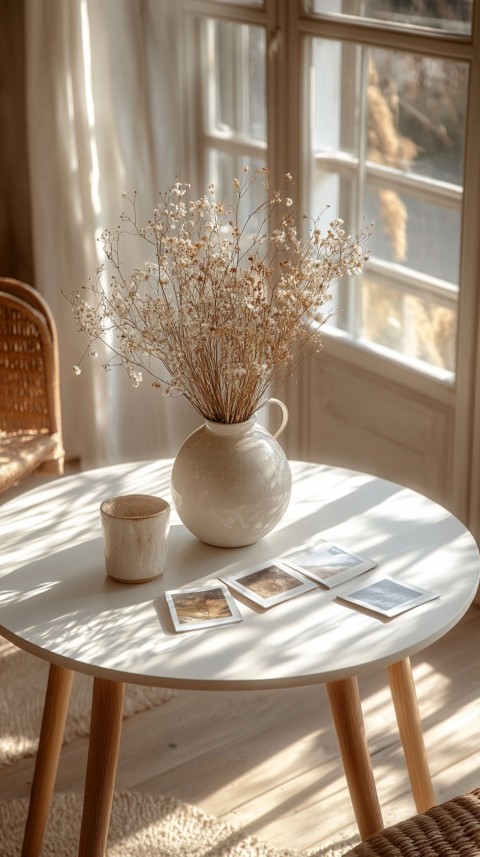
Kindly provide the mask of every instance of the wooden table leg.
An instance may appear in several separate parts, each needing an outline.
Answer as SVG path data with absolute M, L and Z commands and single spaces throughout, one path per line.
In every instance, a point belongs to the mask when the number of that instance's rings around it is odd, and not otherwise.
M 415 687 L 411 668 L 410 659 L 406 659 L 391 665 L 387 668 L 391 692 L 410 779 L 417 812 L 422 813 L 434 806 L 436 802 L 430 775 Z
M 36 857 L 40 854 L 44 832 L 57 772 L 74 672 L 51 663 L 47 686 L 37 755 L 22 849 L 22 857 Z
M 83 812 L 78 855 L 82 857 L 104 857 L 109 827 L 121 733 L 125 685 L 119 682 L 95 678 L 92 699 L 91 724 L 85 784 Z
M 365 839 L 370 835 L 383 829 L 384 826 L 376 789 L 365 730 L 357 679 L 349 678 L 325 684 L 327 691 L 352 804 L 361 837 Z

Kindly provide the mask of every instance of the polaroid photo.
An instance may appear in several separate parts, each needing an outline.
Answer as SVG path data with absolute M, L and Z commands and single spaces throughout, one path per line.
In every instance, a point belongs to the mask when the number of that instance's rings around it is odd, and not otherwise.
M 376 567 L 377 563 L 366 557 L 324 540 L 316 540 L 298 551 L 283 556 L 283 561 L 330 589 L 347 581 L 361 574 L 366 571 Z
M 439 594 L 426 590 L 405 582 L 387 576 L 357 591 L 341 596 L 342 600 L 359 606 L 388 617 L 392 617 L 409 610 L 419 605 L 438 598 Z
M 171 615 L 175 630 L 179 632 L 195 630 L 242 621 L 242 617 L 237 605 L 226 586 L 221 583 L 211 583 L 207 586 L 190 589 L 169 590 L 165 592 L 166 599 Z
M 277 560 L 262 564 L 250 569 L 232 573 L 221 578 L 229 587 L 261 606 L 267 608 L 316 588 L 315 583 L 296 570 Z

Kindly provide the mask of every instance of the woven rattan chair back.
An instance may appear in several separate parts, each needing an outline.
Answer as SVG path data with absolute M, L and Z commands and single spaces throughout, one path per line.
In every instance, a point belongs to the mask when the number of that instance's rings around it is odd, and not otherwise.
M 344 854 L 344 857 L 474 857 L 480 855 L 480 789 L 476 789 L 467 794 L 457 797 L 369 837 L 363 842 Z
M 30 286 L 14 279 L 0 278 L 0 492 L 5 490 L 38 469 L 42 472 L 57 474 L 63 473 L 64 456 L 62 436 L 59 382 L 58 343 L 55 322 L 52 313 L 42 296 Z

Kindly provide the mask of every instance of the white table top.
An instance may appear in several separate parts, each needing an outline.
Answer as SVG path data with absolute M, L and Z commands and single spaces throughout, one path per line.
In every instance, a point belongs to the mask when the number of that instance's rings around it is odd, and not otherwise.
M 367 672 L 410 656 L 444 635 L 465 613 L 477 590 L 480 566 L 477 546 L 466 528 L 443 508 L 413 491 L 372 476 L 336 468 L 293 461 L 293 491 L 288 511 L 273 532 L 256 545 L 237 549 L 214 548 L 201 543 L 181 525 L 173 510 L 167 568 L 164 579 L 140 585 L 117 584 L 105 576 L 99 508 L 102 499 L 124 493 L 152 493 L 168 498 L 171 461 L 127 463 L 61 478 L 11 500 L 0 507 L 1 559 L 0 632 L 18 646 L 46 660 L 88 674 L 132 683 L 202 689 L 258 689 L 333 681 Z M 379 567 L 330 591 L 321 587 L 266 610 L 238 601 L 244 622 L 180 634 L 174 633 L 163 592 L 275 558 L 317 535 L 376 560 Z M 441 597 L 388 620 L 347 606 L 336 597 L 386 574 L 440 593 Z

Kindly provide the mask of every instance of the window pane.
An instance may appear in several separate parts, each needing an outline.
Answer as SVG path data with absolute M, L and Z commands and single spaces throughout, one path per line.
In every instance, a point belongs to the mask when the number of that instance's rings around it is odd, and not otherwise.
M 468 78 L 468 67 L 463 63 L 395 51 L 376 49 L 369 53 L 368 74 L 369 129 L 368 157 L 383 164 L 408 169 L 421 175 L 461 185 L 463 178 L 463 159 Z
M 361 52 L 357 45 L 334 41 L 314 39 L 312 45 L 312 61 L 314 77 L 312 87 L 313 127 L 313 145 L 316 152 L 341 151 L 358 155 L 359 148 L 361 77 L 358 73 L 358 65 L 361 60 Z
M 387 186 L 373 188 L 366 196 L 365 212 L 367 221 L 375 223 L 375 229 L 370 244 L 374 256 L 390 262 L 400 263 L 415 271 L 453 283 L 459 282 L 461 212 L 427 201 L 421 196 L 393 191 Z
M 205 89 L 207 99 L 207 113 L 205 119 L 207 133 L 216 132 L 227 137 L 237 135 L 254 140 L 266 141 L 265 76 L 265 29 L 260 27 L 213 20 L 208 20 L 206 32 L 207 79 Z
M 314 181 L 311 188 L 310 203 L 311 212 L 317 216 L 328 206 L 319 225 L 324 228 L 330 220 L 338 216 L 345 221 L 347 230 L 351 232 L 356 226 L 356 220 L 357 181 L 353 178 L 343 176 L 335 171 L 322 169 L 321 161 L 316 167 L 314 175 Z
M 306 72 L 311 85 L 310 114 L 312 157 L 309 186 L 309 211 L 315 217 L 327 203 L 332 205 L 328 217 L 342 217 L 348 232 L 359 231 L 363 219 L 374 224 L 371 246 L 376 291 L 387 288 L 388 323 L 366 324 L 365 307 L 371 304 L 372 287 L 367 267 L 364 280 L 350 280 L 336 288 L 334 298 L 337 310 L 332 323 L 351 335 L 437 365 L 451 368 L 455 347 L 456 299 L 459 279 L 465 122 L 468 78 L 466 64 L 384 49 L 372 49 L 351 43 L 312 38 L 309 67 Z M 444 348 L 433 348 L 430 330 L 447 314 L 450 339 Z M 379 282 L 379 272 L 383 270 L 388 284 Z
M 473 0 L 313 0 L 305 3 L 307 10 L 318 15 L 325 14 L 350 15 L 363 19 L 368 19 L 378 22 L 385 22 L 413 28 L 430 28 L 439 29 L 446 33 L 468 36 L 471 30 L 473 7 Z
M 419 360 L 440 368 L 453 372 L 455 368 L 456 312 L 452 306 L 441 304 L 428 298 L 406 293 L 398 288 L 388 286 L 369 278 L 367 273 L 363 289 L 362 312 L 362 337 L 379 345 L 396 351 L 414 360 Z
M 252 159 L 251 157 L 222 152 L 217 149 L 211 148 L 206 152 L 207 162 L 207 172 L 208 182 L 215 185 L 217 198 L 228 203 L 232 203 L 236 200 L 233 191 L 233 182 L 236 177 L 242 182 L 244 176 L 244 168 L 248 166 L 251 177 L 258 170 L 266 165 L 264 161 L 259 159 Z M 241 216 L 246 216 L 258 206 L 263 200 L 263 184 L 260 180 L 254 184 L 247 197 L 242 201 L 240 209 Z

